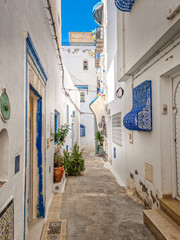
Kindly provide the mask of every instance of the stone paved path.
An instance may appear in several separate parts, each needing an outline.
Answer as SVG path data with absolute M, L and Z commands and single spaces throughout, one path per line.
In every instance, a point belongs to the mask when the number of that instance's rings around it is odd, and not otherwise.
M 135 202 L 127 196 L 125 189 L 119 186 L 111 172 L 103 167 L 103 164 L 100 158 L 94 157 L 90 153 L 86 153 L 86 170 L 82 176 L 76 177 L 68 177 L 65 193 L 63 195 L 60 218 L 67 220 L 67 240 L 153 240 L 155 239 L 143 223 L 143 219 L 142 214 L 143 206 Z

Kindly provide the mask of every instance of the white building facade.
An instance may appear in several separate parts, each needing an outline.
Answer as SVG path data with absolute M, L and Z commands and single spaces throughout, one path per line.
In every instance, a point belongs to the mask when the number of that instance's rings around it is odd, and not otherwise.
M 108 157 L 116 174 L 121 178 L 122 185 L 128 186 L 143 200 L 145 205 L 152 206 L 158 206 L 159 200 L 162 196 L 170 195 L 174 198 L 179 199 L 180 192 L 180 155 L 179 148 L 180 144 L 178 128 L 180 121 L 178 110 L 180 104 L 179 100 L 180 68 L 179 62 L 180 54 L 180 41 L 179 34 L 180 24 L 179 4 L 178 0 L 170 1 L 135 1 L 129 13 L 125 12 L 119 11 L 113 0 L 104 0 L 104 21 L 103 25 L 105 34 L 104 49 L 106 75 L 103 80 L 106 81 L 107 105 L 107 125 Z M 147 115 L 143 112 L 148 108 Z M 121 1 L 116 1 L 119 6 Z
M 0 69 L 1 73 L 0 80 L 1 94 L 0 145 L 0 239 L 13 239 L 18 240 L 31 238 L 31 227 L 35 220 L 39 220 L 41 222 L 38 227 L 39 237 L 46 218 L 53 195 L 53 176 L 54 150 L 56 147 L 54 140 L 54 134 L 56 130 L 60 125 L 65 123 L 74 124 L 74 141 L 79 142 L 79 96 L 76 92 L 71 95 L 71 100 L 65 93 L 64 88 L 73 88 L 75 87 L 65 68 L 64 87 L 62 83 L 62 70 L 59 66 L 59 61 L 56 51 L 57 47 L 55 42 L 51 36 L 54 31 L 50 24 L 50 8 L 55 23 L 59 44 L 61 33 L 60 27 L 61 23 L 60 1 L 34 1 L 22 1 L 16 2 L 2 1 L 0 4 L 0 25 L 1 33 L 0 40 L 1 44 L 0 51 Z M 71 131 L 65 144 L 72 148 L 72 133 Z M 10 219 L 4 223 L 2 218 Z M 69 112 L 66 111 L 66 106 L 69 106 Z
M 63 62 L 66 67 L 69 74 L 78 90 L 80 97 L 80 108 L 81 112 L 80 121 L 80 143 L 81 149 L 93 150 L 95 146 L 95 121 L 94 116 L 92 112 L 89 107 L 89 104 L 94 100 L 97 95 L 97 82 L 96 77 L 95 60 L 93 56 L 92 56 L 95 51 L 94 43 L 89 42 L 77 42 L 78 40 L 76 36 L 77 41 L 74 39 L 75 42 L 69 44 L 72 46 L 62 46 L 61 53 L 62 51 L 62 58 Z M 69 93 L 71 93 L 75 90 L 69 89 Z M 76 33 L 79 34 L 84 36 L 84 33 Z M 87 41 L 90 37 L 90 32 L 89 35 Z M 82 41 L 82 37 L 81 40 Z

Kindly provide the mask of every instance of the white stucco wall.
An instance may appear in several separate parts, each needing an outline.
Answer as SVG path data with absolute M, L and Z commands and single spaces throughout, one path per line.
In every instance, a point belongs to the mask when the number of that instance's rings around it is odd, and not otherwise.
M 119 78 L 123 76 L 123 64 L 126 72 L 135 64 L 137 63 L 140 58 L 148 52 L 173 25 L 178 22 L 180 18 L 178 13 L 172 20 L 167 20 L 168 10 L 170 9 L 174 10 L 177 6 L 179 4 L 179 0 L 171 0 L 173 1 L 166 0 L 162 0 L 158 1 L 154 0 L 151 1 L 147 0 L 142 1 L 135 1 L 130 13 L 124 13 L 118 10 L 118 34 L 122 34 L 118 39 L 122 41 L 119 44 L 119 52 L 120 50 L 122 55 L 123 51 L 125 53 L 124 62 L 121 60 L 118 65 Z M 112 0 L 108 0 L 108 2 L 112 2 Z M 124 21 L 124 26 L 122 25 Z M 124 29 L 122 32 L 122 27 Z
M 61 50 L 63 62 L 67 69 L 67 70 L 75 85 L 88 85 L 88 91 L 84 90 L 85 94 L 85 103 L 81 103 L 80 108 L 82 113 L 80 119 L 80 123 L 84 125 L 86 129 L 86 136 L 81 138 L 80 142 L 81 148 L 92 149 L 94 148 L 94 116 L 91 111 L 89 107 L 89 105 L 94 98 L 96 97 L 97 93 L 97 82 L 96 77 L 95 60 L 93 56 L 90 56 L 91 52 L 95 52 L 95 47 L 93 46 L 66 46 L 68 47 L 63 46 Z M 88 70 L 83 70 L 83 60 L 88 60 Z M 69 91 L 72 92 L 74 91 Z
M 6 1 L 1 1 L 0 6 L 0 25 L 1 33 L 0 40 L 1 44 L 0 51 L 0 88 L 5 88 L 10 100 L 11 106 L 11 118 L 5 123 L 0 118 L 0 130 L 7 129 L 9 140 L 9 158 L 7 155 L 8 167 L 8 181 L 4 186 L 0 188 L 0 209 L 8 199 L 12 196 L 14 197 L 14 239 L 19 240 L 23 239 L 24 223 L 24 194 L 25 172 L 25 138 L 26 130 L 25 126 L 26 98 L 26 67 L 25 48 L 26 50 L 25 32 L 29 33 L 48 79 L 46 86 L 46 112 L 45 116 L 46 122 L 45 131 L 46 141 L 50 136 L 50 114 L 56 110 L 60 113 L 61 119 L 61 123 L 66 122 L 65 118 L 66 114 L 64 106 L 68 103 L 70 107 L 70 112 L 75 109 L 71 102 L 65 96 L 62 90 L 62 85 L 61 72 L 58 61 L 55 43 L 51 35 L 52 31 L 47 16 L 47 10 L 44 5 L 43 1 L 32 1 L 25 1 L 14 2 Z M 53 194 L 53 171 L 54 149 L 54 141 L 51 141 L 48 149 L 45 143 L 46 153 L 46 165 L 44 172 L 46 173 L 45 180 L 46 197 L 45 198 L 46 216 Z M 14 174 L 15 166 L 15 156 L 20 154 L 20 170 L 16 175 Z M 75 120 L 76 128 L 76 140 L 79 141 L 78 137 L 79 133 L 79 118 L 77 113 L 77 119 Z M 65 76 L 66 87 L 74 87 L 70 77 Z M 79 101 L 79 96 L 75 92 L 72 97 L 78 107 Z
M 130 13 L 123 13 L 118 11 L 117 21 L 118 33 L 113 33 L 108 30 L 111 26 L 107 25 L 107 35 L 105 41 L 109 41 L 117 37 L 117 68 L 113 67 L 116 57 L 115 47 L 105 49 L 107 58 L 111 60 L 113 55 L 114 57 L 110 66 L 107 64 L 108 106 L 111 113 L 108 120 L 108 128 L 111 128 L 112 121 L 111 120 L 113 114 L 122 112 L 122 119 L 130 110 L 132 106 L 132 87 L 135 87 L 146 80 L 152 80 L 152 105 L 153 127 L 152 132 L 133 131 L 133 143 L 129 143 L 129 131 L 122 125 L 122 146 L 118 146 L 111 142 L 111 135 L 108 136 L 109 148 L 109 160 L 113 159 L 112 163 L 114 170 L 120 177 L 124 184 L 129 186 L 143 199 L 145 204 L 153 205 L 157 206 L 159 197 L 163 194 L 171 194 L 175 197 L 174 190 L 174 166 L 173 137 L 172 102 L 172 79 L 173 74 L 178 73 L 180 65 L 178 60 L 180 55 L 180 47 L 179 38 L 173 42 L 148 62 L 145 66 L 132 76 L 127 76 L 124 83 L 117 83 L 116 80 L 118 80 L 133 66 L 137 63 L 142 56 L 146 55 L 149 50 L 153 47 L 163 46 L 164 40 L 160 41 L 159 40 L 167 31 L 168 33 L 167 38 L 174 37 L 174 29 L 169 35 L 169 31 L 179 19 L 179 14 L 176 15 L 173 20 L 166 20 L 166 11 L 168 7 L 178 6 L 179 1 L 157 1 L 144 1 L 142 2 L 136 1 Z M 114 90 L 119 86 L 123 87 L 125 96 L 120 100 L 114 100 L 112 96 Z M 153 182 L 148 181 L 145 176 L 145 163 L 151 164 L 153 171 Z M 162 105 L 167 103 L 168 109 L 168 115 L 162 115 Z M 114 159 L 113 148 L 116 147 L 116 159 Z M 123 17 L 124 19 L 124 38 L 122 34 L 123 30 Z M 156 46 L 157 40 L 161 45 Z M 109 9 L 109 16 L 111 13 L 111 9 Z M 112 54 L 107 54 L 109 50 Z M 107 3 L 112 4 L 111 0 Z M 115 17 L 112 21 L 116 21 Z

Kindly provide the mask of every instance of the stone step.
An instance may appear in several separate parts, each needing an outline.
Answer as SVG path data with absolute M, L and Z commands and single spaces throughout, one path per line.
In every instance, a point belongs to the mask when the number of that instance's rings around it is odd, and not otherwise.
M 163 198 L 161 199 L 160 200 L 160 207 L 163 212 L 164 212 L 180 226 L 180 202 L 175 199 L 171 198 Z
M 144 210 L 143 212 L 144 222 L 156 238 L 158 240 L 180 240 L 180 227 L 169 217 L 161 210 L 160 209 L 154 210 Z

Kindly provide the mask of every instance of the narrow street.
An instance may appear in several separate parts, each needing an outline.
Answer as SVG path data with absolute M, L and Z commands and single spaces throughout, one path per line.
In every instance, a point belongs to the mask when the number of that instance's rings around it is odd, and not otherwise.
M 66 220 L 67 220 L 67 240 L 151 240 L 155 239 L 143 223 L 143 218 L 142 214 L 143 206 L 133 201 L 126 193 L 125 189 L 119 186 L 114 177 L 108 169 L 104 168 L 101 158 L 93 156 L 93 153 L 85 153 L 86 170 L 82 176 L 76 177 L 68 177 L 64 194 L 63 195 L 60 218 Z

